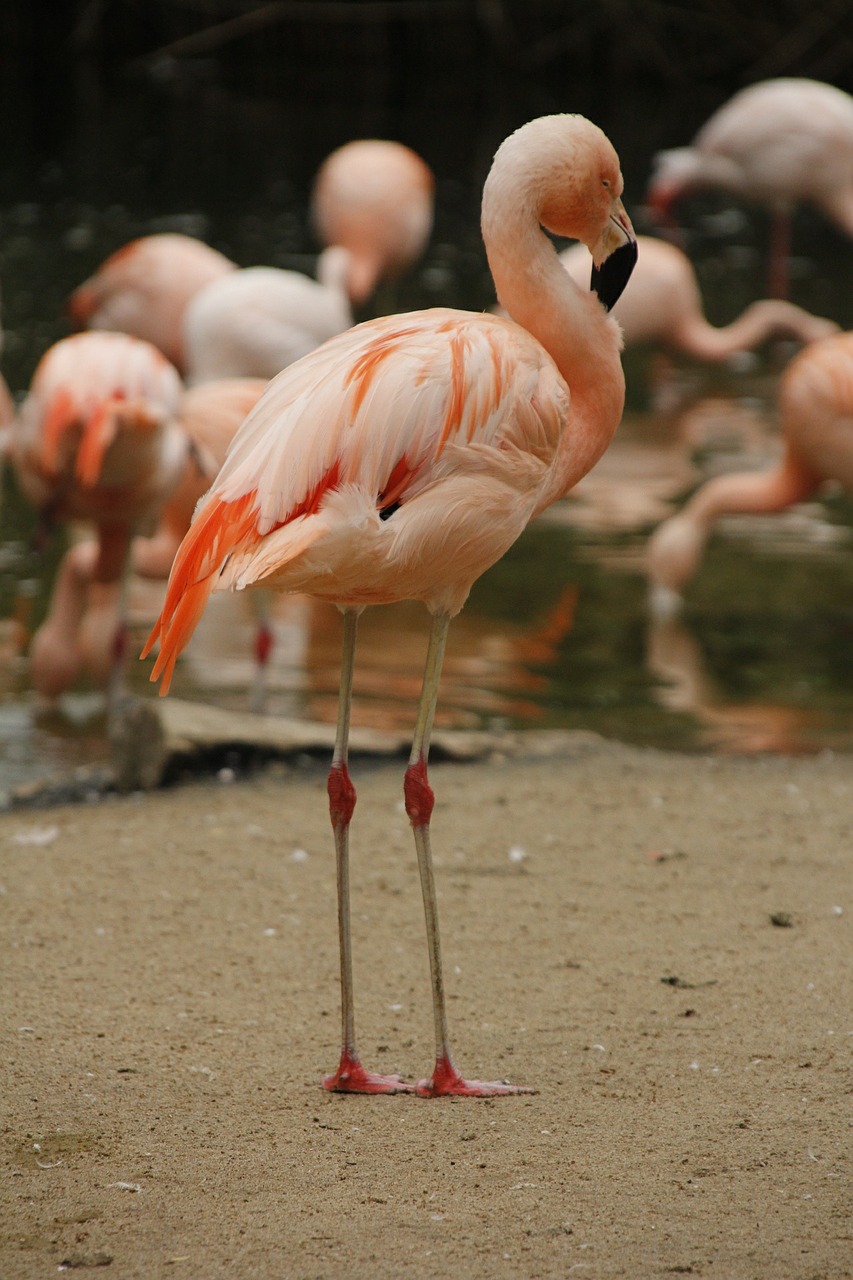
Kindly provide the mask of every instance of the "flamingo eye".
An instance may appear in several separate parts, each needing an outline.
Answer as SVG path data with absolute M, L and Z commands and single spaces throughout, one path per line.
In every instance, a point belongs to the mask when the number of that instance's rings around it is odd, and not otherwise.
M 611 183 L 609 179 L 602 179 L 602 184 L 605 189 L 609 191 L 611 188 Z

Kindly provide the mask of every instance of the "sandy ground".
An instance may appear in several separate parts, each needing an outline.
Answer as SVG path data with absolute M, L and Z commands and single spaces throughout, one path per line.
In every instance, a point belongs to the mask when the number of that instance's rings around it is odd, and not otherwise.
M 102 1266 L 114 1277 L 623 1277 L 826 1278 L 853 1276 L 851 1141 L 853 767 L 849 758 L 692 758 L 568 741 L 553 758 L 434 765 L 434 836 L 455 1055 L 462 1070 L 537 1086 L 537 1095 L 482 1101 L 328 1095 L 319 1080 L 336 1063 L 339 1029 L 334 873 L 322 766 L 271 766 L 249 781 L 206 783 L 97 803 L 2 816 L 3 1209 L 0 1275 L 6 1280 Z M 360 1049 L 367 1065 L 417 1078 L 432 1067 L 428 976 L 414 852 L 400 800 L 400 763 L 354 762 L 359 798 L 353 834 L 354 936 Z

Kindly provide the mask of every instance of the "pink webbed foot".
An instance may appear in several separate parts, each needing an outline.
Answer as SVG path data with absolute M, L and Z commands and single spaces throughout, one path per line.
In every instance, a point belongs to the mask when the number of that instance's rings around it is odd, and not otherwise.
M 513 1085 L 503 1081 L 491 1081 L 467 1080 L 462 1077 L 450 1059 L 445 1057 L 437 1059 L 432 1078 L 419 1081 L 415 1091 L 418 1096 L 428 1098 L 446 1096 L 460 1096 L 485 1098 L 509 1095 L 534 1094 L 536 1090 L 528 1087 Z
M 327 1091 L 349 1092 L 369 1094 L 392 1094 L 414 1091 L 414 1086 L 406 1082 L 398 1075 L 383 1075 L 366 1071 L 358 1059 L 344 1051 L 336 1072 L 323 1078 L 323 1086 Z

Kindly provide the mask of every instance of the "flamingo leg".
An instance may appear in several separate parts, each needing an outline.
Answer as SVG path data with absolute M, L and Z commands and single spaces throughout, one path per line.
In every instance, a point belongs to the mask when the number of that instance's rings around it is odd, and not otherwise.
M 250 710 L 258 715 L 264 712 L 267 700 L 267 680 L 269 661 L 274 644 L 274 634 L 270 619 L 271 609 L 271 593 L 264 588 L 250 593 L 254 605 L 256 626 L 254 645 L 255 668 L 253 685 L 250 696 Z
M 436 1049 L 436 1060 L 432 1077 L 419 1082 L 415 1090 L 421 1098 L 454 1095 L 482 1097 L 534 1092 L 530 1089 L 499 1081 L 468 1080 L 463 1078 L 453 1063 L 449 1047 L 444 983 L 429 826 L 435 796 L 427 780 L 427 760 L 449 623 L 448 615 L 438 613 L 433 620 L 427 656 L 423 687 L 411 752 L 404 784 L 406 810 L 412 824 L 422 887 L 431 977 Z
M 337 1071 L 323 1079 L 326 1090 L 375 1094 L 384 1093 L 411 1092 L 413 1088 L 396 1075 L 382 1075 L 366 1071 L 360 1062 L 355 1041 L 349 880 L 349 827 L 356 800 L 356 792 L 349 775 L 347 761 L 354 658 L 358 609 L 343 610 L 344 623 L 343 648 L 336 740 L 328 781 L 330 815 L 334 833 L 336 857 L 342 1010 L 342 1050 Z
M 111 644 L 111 665 L 107 694 L 108 716 L 111 730 L 120 732 L 121 726 L 120 718 L 123 705 L 127 696 L 126 679 L 130 632 L 129 621 L 129 601 L 132 572 L 131 554 L 132 536 L 128 529 L 122 552 L 121 566 L 118 581 L 118 618 Z
M 791 247 L 791 219 L 789 211 L 780 208 L 773 211 L 771 225 L 768 292 L 770 298 L 787 299 L 789 292 L 789 270 Z

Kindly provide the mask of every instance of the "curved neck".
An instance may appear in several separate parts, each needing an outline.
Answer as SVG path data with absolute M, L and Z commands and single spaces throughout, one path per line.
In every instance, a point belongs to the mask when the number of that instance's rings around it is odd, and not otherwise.
M 707 531 L 718 518 L 728 514 L 748 513 L 753 514 L 777 512 L 808 498 L 820 487 L 820 478 L 815 475 L 790 447 L 786 446 L 783 457 L 777 465 L 765 471 L 727 474 L 716 477 L 701 487 L 684 508 L 684 512 L 702 528 Z
M 728 325 L 718 328 L 713 326 L 702 316 L 694 316 L 680 326 L 675 335 L 678 345 L 699 358 L 721 361 L 738 352 L 754 350 L 773 336 L 786 336 L 807 343 L 825 335 L 832 329 L 827 321 L 814 316 L 791 303 L 780 299 L 764 299 L 751 304 L 739 317 Z
M 553 359 L 571 392 L 570 429 L 565 431 L 549 490 L 538 509 L 567 491 L 599 458 L 612 439 L 623 413 L 625 387 L 620 355 L 622 345 L 621 332 L 593 292 L 580 289 L 562 267 L 553 244 L 541 229 L 533 193 L 523 193 L 510 201 L 500 199 L 487 182 L 483 199 L 482 228 L 488 259 L 500 303 L 512 320 L 536 338 Z

